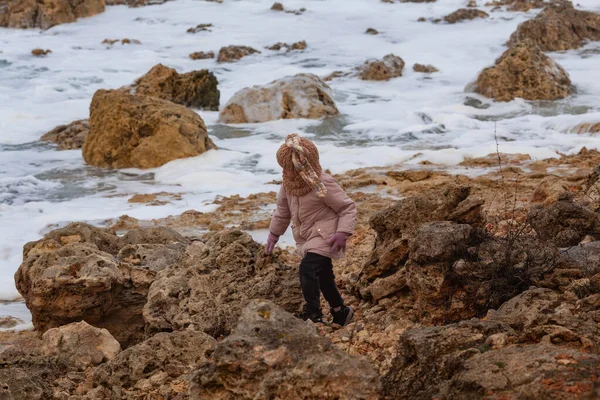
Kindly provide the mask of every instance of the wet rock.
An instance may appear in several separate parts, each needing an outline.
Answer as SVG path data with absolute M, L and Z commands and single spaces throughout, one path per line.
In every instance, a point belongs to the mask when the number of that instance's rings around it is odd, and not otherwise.
M 375 80 L 379 81 L 384 80 L 388 80 L 393 78 L 402 76 L 402 71 L 405 65 L 404 61 L 399 57 L 392 54 L 388 54 L 381 60 L 366 61 L 359 71 L 359 78 L 365 80 Z
M 24 323 L 25 322 L 20 319 L 10 316 L 2 316 L 4 317 L 0 317 L 0 328 L 4 329 L 8 329 L 16 327 L 17 325 L 24 324 Z
M 107 168 L 151 168 L 160 166 L 175 159 L 196 156 L 216 147 L 208 136 L 205 124 L 198 114 L 182 106 L 163 100 L 147 96 L 129 94 L 122 91 L 114 91 L 98 90 L 94 96 L 90 108 L 90 132 L 85 140 L 83 148 L 83 157 L 88 164 Z
M 94 366 L 113 359 L 121 352 L 121 347 L 118 341 L 105 329 L 96 328 L 83 321 L 47 330 L 42 337 L 44 354 L 50 357 L 57 357 L 65 363 L 74 365 L 79 369 L 83 370 L 90 366 Z
M 413 65 L 413 69 L 415 72 L 424 73 L 434 73 L 439 71 L 437 68 L 432 65 L 425 65 L 417 63 Z
M 570 131 L 571 132 L 579 134 L 595 134 L 600 133 L 600 122 L 596 123 L 582 123 L 577 125 L 573 127 Z
M 531 41 L 538 45 L 542 51 L 560 51 L 581 48 L 587 40 L 600 40 L 600 14 L 586 11 L 580 11 L 575 9 L 570 1 L 559 1 L 549 4 L 533 19 L 523 22 L 511 36 L 507 44 L 510 46 L 514 46 L 523 41 Z
M 115 44 L 120 42 L 122 46 L 123 45 L 128 45 L 130 44 L 139 45 L 143 44 L 139 40 L 135 39 L 123 38 L 125 39 L 105 39 L 100 43 L 106 45 L 109 47 L 113 46 Z
M 478 76 L 473 88 L 476 92 L 499 101 L 510 101 L 518 97 L 528 100 L 554 100 L 564 98 L 571 94 L 571 81 L 568 74 L 562 67 L 547 56 L 532 42 L 522 42 L 505 51 L 501 57 L 496 60 L 495 66 L 484 69 Z
M 219 107 L 220 95 L 217 78 L 213 74 L 207 70 L 192 71 L 188 73 L 182 74 L 177 73 L 175 69 L 159 64 L 152 68 L 149 72 L 137 80 L 133 86 L 136 94 L 144 95 L 158 98 L 188 107 L 207 110 L 218 111 Z
M 271 10 L 276 11 L 284 11 L 284 8 L 282 4 L 278 2 L 276 2 L 272 5 Z
M 43 333 L 49 329 L 84 320 L 95 327 L 107 329 L 122 345 L 127 346 L 142 340 L 144 326 L 142 311 L 150 285 L 158 271 L 180 262 L 187 240 L 168 228 L 152 228 L 145 230 L 133 230 L 123 237 L 117 236 L 113 231 L 96 228 L 86 224 L 76 223 L 48 233 L 42 240 L 25 244 L 23 261 L 15 275 L 15 283 L 32 315 L 32 319 L 36 330 Z
M 70 150 L 82 148 L 86 137 L 89 132 L 89 120 L 85 119 L 75 121 L 68 125 L 61 125 L 48 132 L 41 137 L 40 140 L 52 142 L 57 144 L 60 150 Z
M 277 256 L 266 256 L 261 245 L 253 241 L 250 235 L 237 231 L 223 231 L 210 235 L 205 242 L 197 241 L 186 249 L 186 258 L 183 262 L 166 269 L 158 275 L 151 287 L 144 313 L 147 333 L 192 329 L 205 332 L 215 337 L 226 335 L 231 331 L 240 315 L 242 307 L 252 299 L 262 298 L 271 300 L 290 312 L 298 312 L 302 299 L 297 274 L 297 267 L 286 266 Z
M 238 91 L 227 103 L 221 111 L 219 118 L 220 123 L 250 123 L 265 122 L 270 120 L 300 118 L 316 119 L 340 114 L 334 102 L 331 90 L 328 86 L 316 76 L 311 74 L 299 74 L 294 76 L 276 80 L 264 86 L 255 86 Z
M 595 238 L 600 238 L 600 218 L 597 214 L 572 200 L 572 198 L 566 197 L 546 207 L 540 205 L 532 207 L 528 214 L 528 218 L 529 222 L 541 239 L 550 242 L 559 247 L 565 247 L 574 246 L 580 243 L 587 234 Z
M 517 11 L 526 12 L 532 9 L 539 8 L 543 7 L 553 1 L 539 0 L 494 0 L 485 4 L 487 6 L 498 7 L 503 6 L 507 6 L 508 11 Z
M 380 32 L 373 28 L 368 28 L 365 32 L 365 34 L 374 35 L 378 35 L 379 33 Z
M 35 28 L 48 29 L 56 25 L 73 22 L 80 18 L 89 17 L 104 12 L 105 6 L 104 0 L 57 0 L 44 2 L 29 0 L 12 0 L 7 2 L 4 6 L 0 3 L 0 26 L 11 28 Z
M 163 4 L 171 0 L 106 0 L 106 5 L 127 5 L 132 8 L 147 6 L 158 5 Z
M 228 62 L 234 62 L 239 60 L 249 55 L 259 53 L 261 52 L 251 47 L 245 46 L 228 46 L 226 47 L 222 47 L 218 53 L 217 62 L 221 63 Z
M 197 26 L 189 28 L 187 31 L 187 33 L 196 33 L 206 31 L 210 32 L 213 25 L 212 23 L 206 23 L 204 24 L 198 24 Z
M 31 54 L 34 56 L 38 57 L 42 57 L 52 53 L 52 51 L 48 49 L 44 50 L 40 48 L 37 48 L 33 50 L 32 49 Z
M 212 360 L 199 366 L 193 375 L 190 399 L 246 399 L 267 398 L 292 399 L 377 399 L 379 387 L 378 376 L 366 360 L 351 356 L 336 347 L 329 339 L 319 336 L 313 327 L 301 321 L 269 301 L 256 300 L 252 302 L 245 308 L 233 334 L 218 344 Z
M 304 50 L 308 47 L 306 41 L 298 41 L 300 42 L 295 42 L 290 45 L 286 43 L 279 42 L 271 46 L 267 47 L 267 49 L 275 51 L 285 50 L 287 52 L 297 50 Z
M 439 327 L 430 327 L 409 329 L 399 337 L 398 354 L 392 363 L 391 369 L 382 379 L 382 393 L 390 398 L 430 399 L 436 397 L 441 386 L 454 376 L 469 358 L 486 350 L 486 342 L 489 337 L 499 334 L 514 335 L 514 331 L 509 326 L 500 323 L 472 320 Z
M 486 12 L 476 9 L 464 9 L 464 8 L 455 11 L 452 13 L 444 17 L 444 21 L 450 24 L 452 24 L 463 21 L 467 20 L 471 20 L 481 18 L 487 18 L 490 16 Z
M 200 332 L 174 332 L 170 333 L 159 333 L 145 341 L 125 350 L 111 360 L 97 367 L 93 372 L 93 386 L 103 388 L 109 393 L 121 393 L 123 399 L 158 398 L 187 398 L 189 374 L 194 366 L 206 362 L 217 342 L 211 337 Z
M 195 52 L 190 54 L 189 57 L 194 60 L 213 59 L 214 59 L 215 55 L 214 52 L 211 51 L 207 52 L 199 51 L 201 52 Z

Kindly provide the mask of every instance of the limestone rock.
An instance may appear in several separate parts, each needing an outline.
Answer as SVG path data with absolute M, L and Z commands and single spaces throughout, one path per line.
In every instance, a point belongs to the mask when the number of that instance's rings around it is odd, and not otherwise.
M 75 121 L 68 125 L 60 125 L 43 135 L 40 140 L 52 142 L 57 144 L 60 150 L 69 150 L 82 148 L 85 139 L 89 132 L 89 120 L 85 119 Z
M 373 28 L 367 28 L 367 31 L 366 29 L 365 34 L 374 35 L 378 35 L 379 33 L 380 32 Z
M 134 90 L 136 94 L 149 96 L 170 101 L 174 103 L 183 105 L 187 107 L 217 111 L 219 107 L 220 93 L 217 87 L 218 82 L 215 76 L 207 70 L 194 71 L 184 74 L 177 73 L 175 69 L 167 67 L 161 64 L 157 64 L 146 74 L 137 80 L 133 86 Z
M 194 27 L 189 28 L 187 31 L 187 33 L 196 33 L 206 31 L 210 32 L 213 25 L 212 23 L 205 23 L 203 24 L 199 24 Z
M 284 11 L 284 8 L 282 4 L 278 2 L 276 2 L 272 5 L 271 10 L 276 11 Z
M 215 57 L 214 52 L 211 51 L 207 52 L 199 51 L 201 52 L 195 52 L 190 54 L 189 57 L 194 60 L 212 59 Z
M 49 329 L 84 320 L 94 326 L 107 329 L 122 345 L 127 346 L 142 340 L 144 326 L 142 310 L 146 301 L 148 290 L 158 271 L 180 262 L 184 253 L 183 248 L 190 242 L 168 228 L 154 228 L 130 231 L 123 237 L 118 236 L 111 230 L 96 228 L 79 222 L 48 233 L 42 240 L 25 244 L 23 262 L 15 274 L 15 283 L 32 315 L 32 319 L 36 330 L 43 333 Z
M 295 42 L 290 45 L 286 43 L 279 42 L 271 46 L 267 47 L 267 49 L 275 51 L 285 50 L 287 52 L 297 50 L 301 51 L 306 49 L 307 45 L 306 41 L 298 41 L 300 42 Z
M 437 68 L 432 65 L 425 65 L 417 63 L 416 62 L 413 66 L 413 70 L 416 72 L 423 73 L 434 73 L 439 71 Z
M 507 44 L 510 46 L 514 46 L 523 41 L 531 41 L 538 45 L 542 51 L 560 51 L 581 48 L 587 40 L 600 40 L 600 14 L 576 10 L 571 2 L 562 0 L 550 3 L 533 19 L 523 22 L 511 36 Z
M 146 96 L 128 94 L 122 91 L 114 91 L 98 90 L 94 96 L 90 108 L 90 132 L 84 141 L 83 156 L 87 163 L 98 167 L 115 168 L 151 168 L 160 166 L 175 159 L 196 156 L 216 147 L 208 136 L 205 124 L 198 114 L 184 107 L 168 101 Z
M 450 24 L 452 24 L 463 21 L 467 20 L 471 20 L 481 18 L 487 18 L 490 16 L 486 12 L 476 9 L 468 9 L 470 8 L 464 9 L 464 8 L 455 11 L 448 15 L 444 17 L 444 21 Z
M 259 298 L 271 300 L 291 313 L 299 311 L 302 300 L 297 273 L 297 267 L 286 266 L 277 256 L 266 256 L 261 245 L 253 241 L 250 235 L 237 231 L 223 231 L 210 235 L 202 241 L 196 241 L 186 249 L 186 256 L 184 261 L 162 271 L 151 286 L 144 312 L 147 333 L 191 329 L 205 332 L 215 337 L 227 335 L 235 325 L 243 307 L 249 300 Z
M 379 378 L 367 360 L 351 356 L 336 347 L 329 339 L 319 336 L 313 327 L 301 321 L 269 301 L 258 300 L 252 302 L 245 308 L 233 334 L 217 345 L 212 361 L 200 365 L 193 376 L 189 400 L 210 399 L 250 399 L 265 398 L 292 399 L 366 399 L 378 399 Z
M 256 123 L 279 119 L 305 118 L 312 119 L 338 115 L 339 112 L 334 102 L 330 87 L 315 75 L 309 74 L 299 74 L 292 77 L 288 77 L 276 80 L 264 86 L 255 86 L 237 91 L 221 111 L 219 118 L 220 123 Z
M 539 0 L 494 0 L 485 4 L 488 6 L 498 7 L 503 6 L 507 6 L 508 11 L 517 11 L 526 12 L 532 9 L 539 8 L 543 7 L 553 1 Z
M 554 100 L 564 98 L 571 94 L 571 81 L 568 74 L 562 67 L 547 56 L 534 44 L 530 42 L 521 42 L 505 51 L 501 57 L 496 60 L 495 66 L 484 69 L 477 78 L 474 88 L 476 92 L 499 101 L 509 101 L 518 97 L 528 100 Z
M 181 396 L 187 398 L 189 375 L 190 371 L 197 365 L 205 362 L 217 343 L 212 337 L 200 332 L 174 332 L 172 333 L 159 333 L 143 342 L 128 348 L 111 360 L 95 368 L 92 379 L 94 386 L 103 388 L 109 393 L 121 393 L 123 399 L 131 400 L 145 398 L 177 398 Z
M 565 247 L 574 246 L 580 243 L 587 234 L 600 239 L 600 217 L 592 211 L 578 204 L 569 198 L 565 198 L 558 201 L 546 207 L 540 205 L 532 207 L 528 215 L 528 220 L 539 236 L 542 240 L 549 241 L 559 247 Z
M 0 1 L 0 26 L 11 28 L 35 28 L 48 29 L 56 25 L 73 22 L 79 18 L 88 17 L 104 12 L 105 6 L 104 0 L 46 0 L 42 1 L 30 0 L 11 0 L 3 4 Z
M 96 328 L 83 321 L 51 329 L 45 332 L 42 337 L 43 343 L 43 350 L 46 355 L 51 357 L 55 356 L 67 363 L 75 365 L 78 369 L 84 369 L 90 366 L 94 366 L 113 359 L 121 350 L 119 342 L 105 329 Z
M 239 60 L 242 58 L 252 54 L 260 53 L 261 52 L 251 47 L 245 46 L 229 46 L 225 47 L 222 47 L 218 53 L 217 62 L 221 63 L 228 62 L 234 62 Z
M 571 132 L 579 134 L 583 134 L 585 133 L 594 135 L 600 133 L 600 122 L 596 122 L 598 123 L 582 123 L 575 126 L 570 130 Z
M 410 256 L 412 260 L 421 263 L 444 261 L 451 260 L 462 256 L 466 252 L 470 239 L 472 229 L 470 225 L 466 224 L 459 224 L 449 221 L 434 221 L 423 224 L 418 228 L 410 242 Z
M 387 54 L 382 60 L 366 61 L 359 70 L 359 77 L 363 80 L 375 80 L 379 81 L 384 80 L 388 80 L 393 78 L 402 76 L 402 71 L 405 65 L 404 61 L 399 57 L 392 54 Z
M 163 4 L 171 0 L 106 0 L 106 5 L 128 5 L 129 7 L 134 8 L 145 6 L 158 5 Z
M 52 51 L 48 49 L 45 50 L 40 48 L 37 48 L 32 50 L 32 55 L 38 57 L 43 57 L 51 53 L 52 53 Z

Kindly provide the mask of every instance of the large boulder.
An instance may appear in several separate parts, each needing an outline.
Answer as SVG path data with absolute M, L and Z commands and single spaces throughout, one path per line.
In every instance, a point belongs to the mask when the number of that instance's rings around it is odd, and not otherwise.
M 380 60 L 367 60 L 359 69 L 359 75 L 360 79 L 365 80 L 386 81 L 393 78 L 402 76 L 402 72 L 405 65 L 403 59 L 393 54 L 388 54 Z
M 379 378 L 367 360 L 351 356 L 339 349 L 328 339 L 317 334 L 314 327 L 296 318 L 271 302 L 259 300 L 251 302 L 244 310 L 233 334 L 218 344 L 211 361 L 200 365 L 193 375 L 190 400 L 209 399 L 258 399 L 275 398 L 284 400 L 299 399 L 323 400 L 328 399 L 378 399 Z
M 219 121 L 223 123 L 257 123 L 280 119 L 306 118 L 313 119 L 338 115 L 339 111 L 335 105 L 330 87 L 314 74 L 299 74 L 292 77 L 288 77 L 276 80 L 265 86 L 255 86 L 237 91 L 220 112 Z
M 83 147 L 83 144 L 90 130 L 89 120 L 85 119 L 75 121 L 67 125 L 61 125 L 48 132 L 41 137 L 40 140 L 47 141 L 57 144 L 60 150 L 68 150 L 79 149 Z
M 571 94 L 571 81 L 568 74 L 560 65 L 544 54 L 536 44 L 529 41 L 524 41 L 517 44 L 505 51 L 492 67 L 485 68 L 478 76 L 473 88 L 475 92 L 499 101 L 510 101 L 516 98 L 522 98 L 526 100 L 554 100 L 564 98 Z
M 249 300 L 259 298 L 271 300 L 290 312 L 298 312 L 301 306 L 302 298 L 297 273 L 297 268 L 286 265 L 276 256 L 266 256 L 263 247 L 254 241 L 249 234 L 234 230 L 220 232 L 210 235 L 202 241 L 196 241 L 186 249 L 186 261 L 160 272 L 150 289 L 144 312 L 147 333 L 191 329 L 205 332 L 215 337 L 227 335 L 235 325 L 243 307 Z
M 113 231 L 97 228 L 81 223 L 74 223 L 64 228 L 53 231 L 37 242 L 28 243 L 24 248 L 23 262 L 15 274 L 16 285 L 32 315 L 32 320 L 36 330 L 43 333 L 49 329 L 84 320 L 94 326 L 107 329 L 122 345 L 127 346 L 144 339 L 144 325 L 142 314 L 149 288 L 157 272 L 171 265 L 180 263 L 188 240 L 168 228 L 153 228 L 131 231 L 123 237 L 119 237 Z
M 571 2 L 562 0 L 550 3 L 533 19 L 523 22 L 511 36 L 508 42 L 508 46 L 513 46 L 523 41 L 531 41 L 537 44 L 542 51 L 560 51 L 581 48 L 587 40 L 600 40 L 600 14 L 576 10 Z
M 209 110 L 218 111 L 219 107 L 220 92 L 217 87 L 218 83 L 217 79 L 212 73 L 207 70 L 194 71 L 184 74 L 179 74 L 175 69 L 159 64 L 152 68 L 149 72 L 137 80 L 133 86 L 136 94 L 151 96 L 166 100 L 189 107 Z
M 216 147 L 209 137 L 203 120 L 199 115 L 183 106 L 172 103 L 168 101 L 146 96 L 129 94 L 122 91 L 113 91 L 99 90 L 94 95 L 90 108 L 90 132 L 85 140 L 83 148 L 83 157 L 88 164 L 99 167 L 112 168 L 151 168 L 160 166 L 175 159 L 196 156 Z
M 145 398 L 149 399 L 160 398 L 187 398 L 190 371 L 197 365 L 206 362 L 216 345 L 216 341 L 212 337 L 200 332 L 174 332 L 170 333 L 159 333 L 145 341 L 125 350 L 111 360 L 94 369 L 92 379 L 98 399 L 112 399 L 111 394 L 120 393 L 119 398 L 130 400 Z
M 35 28 L 48 29 L 56 25 L 73 22 L 79 18 L 92 16 L 104 12 L 105 6 L 105 0 L 9 0 L 7 1 L 0 1 L 0 27 L 17 28 Z
M 570 196 L 565 196 L 549 206 L 537 205 L 532 207 L 528 214 L 528 218 L 529 222 L 541 239 L 550 242 L 559 247 L 565 247 L 574 246 L 578 244 L 588 235 L 600 240 L 600 216 L 591 210 L 577 203 Z
M 83 321 L 51 329 L 45 332 L 42 337 L 44 354 L 51 357 L 56 357 L 63 362 L 73 364 L 79 369 L 83 370 L 90 366 L 95 366 L 115 358 L 121 352 L 121 347 L 119 343 L 107 330 L 94 327 Z

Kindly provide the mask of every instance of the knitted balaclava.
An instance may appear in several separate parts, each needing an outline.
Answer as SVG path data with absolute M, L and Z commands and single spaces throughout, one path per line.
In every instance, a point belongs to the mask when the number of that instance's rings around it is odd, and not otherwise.
M 314 190 L 319 197 L 325 197 L 327 192 L 326 188 L 320 179 L 322 169 L 319 160 L 319 155 L 318 150 L 313 142 L 296 134 L 291 134 L 286 137 L 285 143 L 281 146 L 277 152 L 277 158 L 278 164 L 284 169 L 283 178 L 283 183 L 287 192 L 296 196 L 303 196 Z

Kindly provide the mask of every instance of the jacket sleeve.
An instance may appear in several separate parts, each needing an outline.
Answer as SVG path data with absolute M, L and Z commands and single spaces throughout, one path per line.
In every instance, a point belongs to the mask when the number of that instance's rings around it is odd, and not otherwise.
M 270 232 L 275 235 L 280 236 L 284 234 L 290 224 L 291 216 L 284 187 L 282 185 L 277 197 L 277 206 L 275 211 L 272 217 L 270 225 Z
M 325 175 L 322 180 L 327 190 L 327 194 L 324 200 L 325 204 L 335 211 L 339 216 L 337 232 L 341 232 L 353 235 L 356 223 L 356 216 L 357 210 L 354 201 L 348 197 L 344 190 L 339 186 L 333 177 Z

